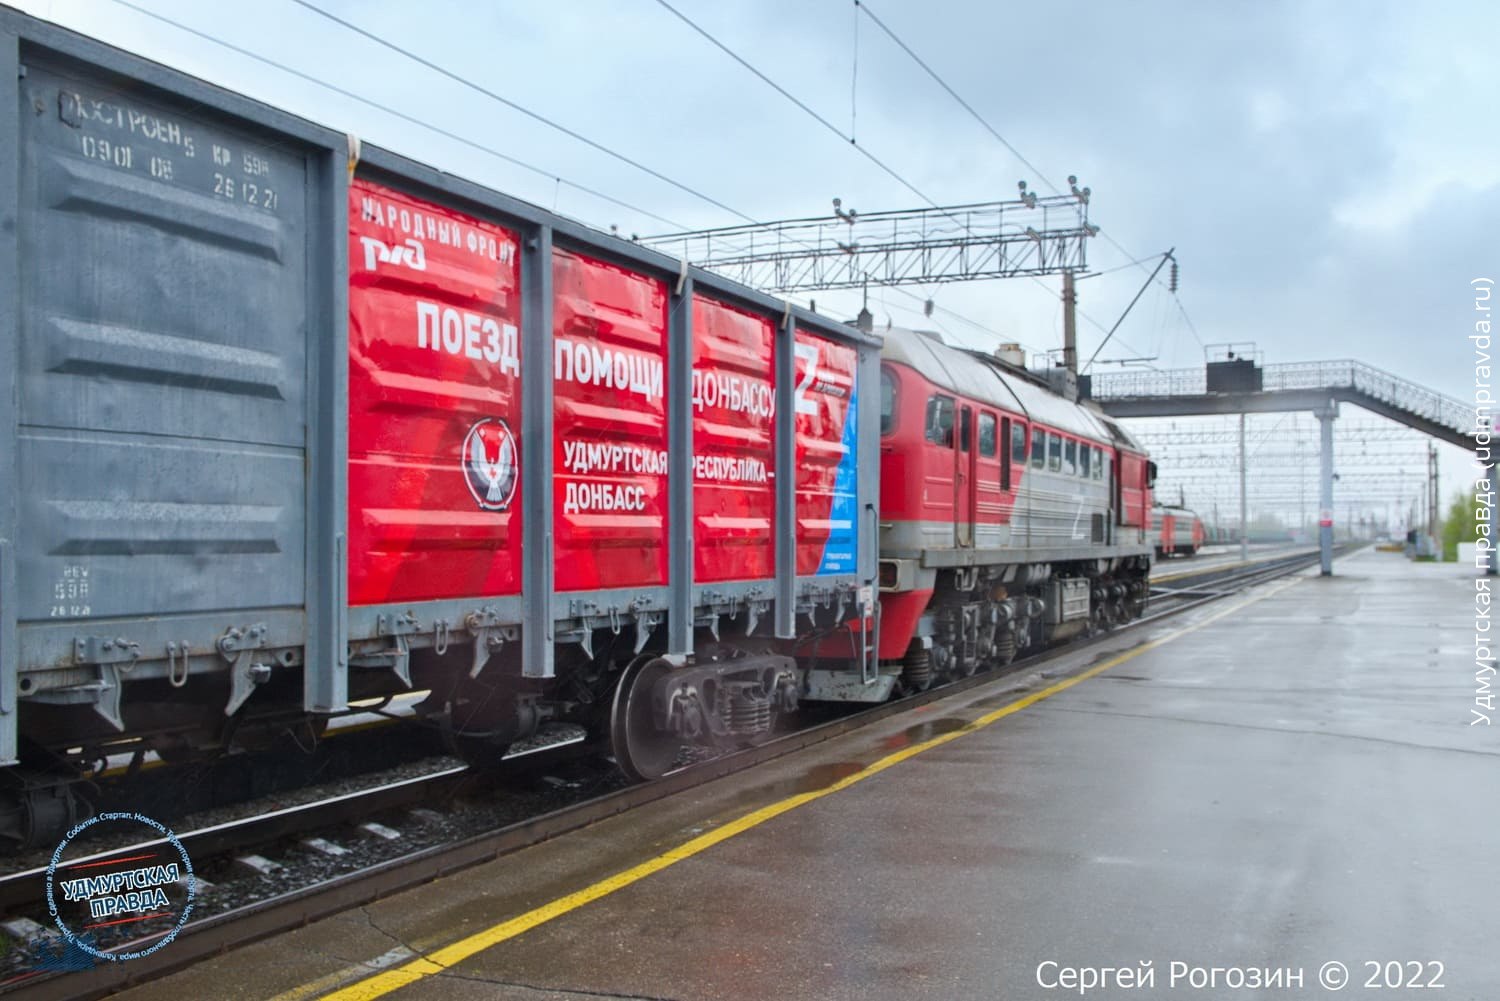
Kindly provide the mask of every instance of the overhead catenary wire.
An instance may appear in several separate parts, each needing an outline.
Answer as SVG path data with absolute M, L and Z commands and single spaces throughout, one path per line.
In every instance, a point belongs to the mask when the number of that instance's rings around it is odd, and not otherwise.
M 676 227 L 683 227 L 680 223 L 521 159 L 354 92 L 291 66 L 159 13 L 140 6 L 130 0 L 113 0 L 119 5 L 203 40 L 401 120 L 533 173 L 642 216 Z
M 472 81 L 424 57 L 319 7 L 310 0 L 291 0 L 296 4 L 373 42 L 459 83 L 563 134 L 722 210 L 747 223 L 762 226 L 761 222 L 723 202 L 553 120 Z M 893 171 L 861 148 L 870 159 L 908 187 L 920 197 L 934 205 L 930 198 L 901 178 Z M 817 115 L 819 121 L 839 136 L 843 133 Z M 916 301 L 922 301 L 903 289 L 896 289 Z M 874 279 L 873 284 L 882 285 L 888 284 Z M 778 86 L 778 91 L 795 100 Z M 745 64 L 769 83 L 768 79 Z M 995 331 L 988 331 L 994 336 L 1000 336 Z
M 804 102 L 788 91 L 709 32 L 675 8 L 666 0 L 657 0 L 657 3 L 698 34 L 808 115 L 834 135 L 849 144 L 868 160 L 893 179 L 934 208 L 942 209 L 939 204 L 899 173 L 876 156 L 853 136 L 838 128 Z M 306 4 L 309 0 L 294 0 Z
M 1042 171 L 1033 164 L 986 119 L 971 105 L 909 45 L 877 15 L 865 0 L 852 0 L 857 16 L 862 12 L 924 71 L 996 140 L 1022 164 L 1034 173 L 1038 179 L 1056 194 L 1064 194 Z M 1123 247 L 1106 229 L 1100 233 L 1112 246 L 1131 260 L 1131 264 L 1146 268 L 1145 262 L 1156 255 L 1138 258 Z M 1188 325 L 1201 348 L 1204 343 L 1189 319 Z M 1176 300 L 1186 320 L 1186 310 L 1176 292 L 1170 292 Z
M 1010 143 L 919 56 L 876 15 L 873 10 L 859 0 L 852 0 L 857 14 L 862 12 L 878 27 L 984 128 L 1057 195 L 1065 194 L 1049 178 Z
M 812 118 L 826 130 L 851 146 L 879 168 L 934 209 L 945 212 L 945 208 L 893 168 L 876 156 L 853 136 L 844 132 L 708 31 L 674 7 L 668 0 L 656 0 L 657 3 L 718 49 Z M 1075 307 L 1075 313 L 1102 332 L 1108 331 L 1103 324 L 1083 310 Z M 1060 300 L 1061 296 L 1038 278 L 1031 276 L 1033 281 Z M 1134 351 L 1140 352 L 1120 337 L 1119 342 Z M 294 0 L 305 4 L 309 0 Z M 955 219 L 961 226 L 963 221 Z
M 407 113 L 344 88 L 299 69 L 167 16 L 125 0 L 113 0 L 118 4 L 139 14 L 252 60 L 460 144 L 619 207 L 678 229 L 688 228 L 685 224 L 567 178 L 556 172 L 533 164 Z M 680 186 L 683 190 L 729 212 L 746 222 L 755 223 L 753 218 L 685 186 Z M 957 319 L 993 336 L 1001 336 L 996 332 L 952 310 L 944 310 Z M 917 302 L 923 301 L 904 288 L 892 287 L 895 291 Z M 358 29 L 345 25 L 350 30 Z
M 113 0 L 118 4 L 159 22 L 404 121 L 516 166 L 617 206 L 682 230 L 688 226 L 510 155 L 457 133 L 450 131 L 217 36 L 126 0 Z M 611 149 L 581 134 L 468 81 L 426 59 L 303 0 L 292 1 L 355 33 L 417 62 L 556 129 L 562 133 L 669 184 L 748 223 L 759 224 L 754 218 L 714 198 Z M 939 305 L 936 309 L 973 328 L 997 339 L 1004 335 L 954 310 Z M 891 286 L 893 290 L 914 302 L 925 303 L 922 298 L 899 286 Z M 886 283 L 873 280 L 878 286 Z
M 752 224 L 755 220 L 717 199 L 616 150 L 471 80 L 413 51 L 326 10 L 308 0 L 290 1 L 378 45 L 396 53 L 468 89 L 472 90 L 597 151 L 739 218 Z

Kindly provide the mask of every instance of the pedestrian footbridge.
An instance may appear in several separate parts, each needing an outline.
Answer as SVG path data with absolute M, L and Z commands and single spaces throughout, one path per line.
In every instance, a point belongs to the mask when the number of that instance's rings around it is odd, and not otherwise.
M 1245 358 L 1209 362 L 1204 368 L 1100 374 L 1085 378 L 1080 389 L 1111 415 L 1122 417 L 1152 417 L 1327 410 L 1330 403 L 1349 403 L 1465 449 L 1475 449 L 1475 431 L 1488 429 L 1488 412 L 1484 425 L 1477 425 L 1476 408 L 1401 377 L 1355 360 L 1345 360 L 1259 365 Z

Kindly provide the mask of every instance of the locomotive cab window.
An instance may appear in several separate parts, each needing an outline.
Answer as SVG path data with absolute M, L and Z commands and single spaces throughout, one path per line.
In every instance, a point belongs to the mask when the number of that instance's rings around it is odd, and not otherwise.
M 1034 428 L 1032 434 L 1031 460 L 1034 468 L 1042 468 L 1045 463 L 1046 441 L 1046 432 L 1039 428 Z
M 959 443 L 961 451 L 966 452 L 971 451 L 972 437 L 972 410 L 968 407 L 963 407 L 960 413 L 960 420 Z
M 997 451 L 997 436 L 996 432 L 997 424 L 995 416 L 988 413 L 981 413 L 979 420 L 979 435 L 978 444 L 980 456 L 987 458 L 993 458 Z
M 1025 425 L 1018 422 L 1011 426 L 1011 438 L 1012 462 L 1019 463 L 1024 465 L 1027 459 L 1027 434 Z
M 1068 475 L 1076 475 L 1077 471 L 1077 458 L 1078 446 L 1077 442 L 1070 439 L 1065 441 L 1064 449 L 1063 472 Z
M 888 368 L 882 367 L 880 380 L 881 404 L 880 435 L 886 436 L 890 434 L 894 428 L 896 390 L 895 377 Z
M 1048 470 L 1052 472 L 1060 472 L 1062 465 L 1062 448 L 1063 442 L 1061 436 L 1054 434 L 1048 434 Z
M 1104 459 L 1102 449 L 1092 448 L 1093 456 L 1092 478 L 1097 480 L 1102 478 L 1104 474 Z
M 944 447 L 952 447 L 953 441 L 955 402 L 952 397 L 934 396 L 929 399 L 927 407 L 925 436 L 928 441 Z
M 1079 475 L 1086 479 L 1091 477 L 1091 455 L 1092 449 L 1086 445 L 1082 445 L 1079 450 Z
M 1153 461 L 1148 460 L 1146 464 L 1146 480 L 1145 485 L 1148 489 L 1154 487 L 1157 476 L 1157 464 Z

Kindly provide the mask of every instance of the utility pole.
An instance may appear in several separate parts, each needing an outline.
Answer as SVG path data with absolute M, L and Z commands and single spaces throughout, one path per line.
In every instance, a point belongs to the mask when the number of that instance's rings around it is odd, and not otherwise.
M 1438 534 L 1438 521 L 1439 489 L 1437 453 L 1435 445 L 1429 443 L 1428 467 L 1429 475 L 1428 498 L 1428 523 L 1427 532 L 1435 547 Z
M 1242 412 L 1239 416 L 1239 483 L 1240 505 L 1240 554 L 1241 562 L 1248 562 L 1248 532 L 1246 482 L 1246 414 Z
M 1076 295 L 1073 269 L 1065 269 L 1062 275 L 1062 301 L 1064 324 L 1064 367 L 1075 376 L 1078 372 L 1076 332 Z

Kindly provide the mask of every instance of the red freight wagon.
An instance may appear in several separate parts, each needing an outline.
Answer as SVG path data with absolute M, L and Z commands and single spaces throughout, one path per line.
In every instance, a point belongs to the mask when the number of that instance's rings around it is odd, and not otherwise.
M 2 120 L 0 203 L 14 206 L 15 226 L 0 230 L 0 351 L 19 375 L 0 390 L 0 763 L 36 773 L 14 791 L 0 837 L 43 843 L 79 814 L 70 791 L 106 746 L 181 756 L 313 725 L 360 699 L 422 691 L 419 711 L 479 757 L 607 727 L 624 769 L 640 777 L 661 773 L 684 743 L 738 743 L 759 734 L 817 684 L 859 692 L 874 682 L 877 408 L 858 404 L 877 387 L 879 339 L 648 250 L 8 10 L 0 12 L 0 101 L 41 112 Z M 808 634 L 842 636 L 843 660 L 809 660 Z
M 873 426 L 859 423 L 859 385 L 876 371 L 876 340 L 642 250 L 511 203 L 495 205 L 447 180 L 435 185 L 403 161 L 369 150 L 350 183 L 349 577 L 354 668 L 392 668 L 402 683 L 431 691 L 422 708 L 479 754 L 496 753 L 564 723 L 578 736 L 608 701 L 616 756 L 627 772 L 646 778 L 667 770 L 684 742 L 735 743 L 764 732 L 810 688 L 794 644 L 798 629 L 851 626 L 844 653 L 859 653 L 843 671 L 874 683 L 873 532 L 860 533 L 860 505 L 873 512 L 874 486 L 859 479 L 860 452 L 873 452 Z

